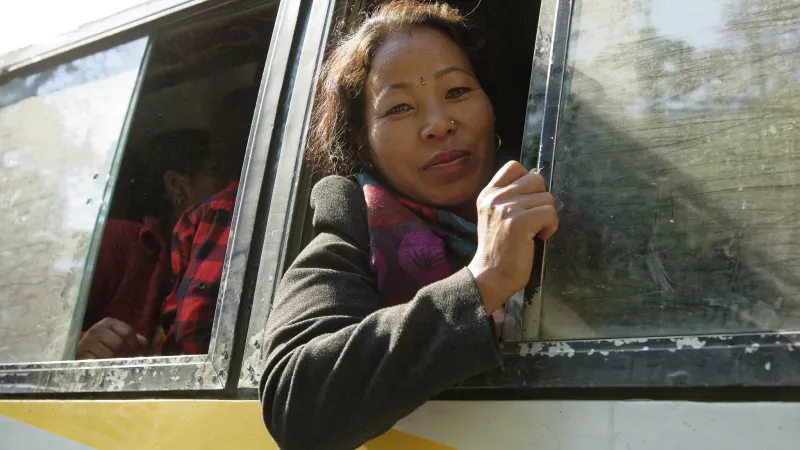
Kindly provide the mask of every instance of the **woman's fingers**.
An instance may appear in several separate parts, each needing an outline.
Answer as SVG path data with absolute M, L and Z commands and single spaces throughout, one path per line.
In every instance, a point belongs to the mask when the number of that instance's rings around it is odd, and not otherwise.
M 544 178 L 536 172 L 529 172 L 517 161 L 506 163 L 495 175 L 489 184 L 482 190 L 477 202 L 478 216 L 478 246 L 476 254 L 468 266 L 474 278 L 488 314 L 492 313 L 515 293 L 524 288 L 531 276 L 534 254 L 533 238 L 537 236 L 546 240 L 554 234 L 559 226 L 554 197 L 547 192 Z
M 513 203 L 521 210 L 529 210 L 541 206 L 555 206 L 555 199 L 549 192 L 540 192 L 533 194 L 521 195 L 514 198 Z
M 525 221 L 525 225 L 533 237 L 537 235 L 540 239 L 547 240 L 558 230 L 558 216 L 555 207 L 550 204 L 535 207 L 527 210 L 521 214 L 520 218 Z
M 529 171 L 517 161 L 509 161 L 498 171 L 489 183 L 487 187 L 492 188 L 504 188 L 520 178 L 523 177 L 529 173 Z
M 515 180 L 503 189 L 505 191 L 509 194 L 514 194 L 518 195 L 523 194 L 532 194 L 546 191 L 544 178 L 538 172 L 531 171 L 520 177 Z
M 537 172 L 529 172 L 519 162 L 511 161 L 503 166 L 497 173 L 489 185 L 494 187 L 495 191 L 483 200 L 489 200 L 497 207 L 504 204 L 507 212 L 514 216 L 514 209 L 524 217 L 519 218 L 526 222 L 525 226 L 533 235 L 545 240 L 550 238 L 556 231 L 558 227 L 558 215 L 555 206 L 555 198 L 545 190 L 545 179 Z

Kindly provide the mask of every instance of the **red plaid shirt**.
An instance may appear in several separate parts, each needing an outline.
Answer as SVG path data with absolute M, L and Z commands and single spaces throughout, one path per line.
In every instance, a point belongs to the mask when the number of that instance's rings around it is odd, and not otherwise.
M 233 182 L 222 191 L 205 201 L 186 210 L 174 228 L 171 254 L 173 274 L 175 279 L 172 291 L 165 300 L 162 312 L 162 324 L 165 334 L 159 346 L 161 355 L 190 354 L 202 354 L 208 351 L 226 251 L 238 186 L 238 182 Z

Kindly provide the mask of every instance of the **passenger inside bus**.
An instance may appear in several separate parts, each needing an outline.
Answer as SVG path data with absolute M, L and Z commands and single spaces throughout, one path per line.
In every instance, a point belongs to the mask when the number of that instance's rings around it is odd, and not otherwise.
M 229 7 L 170 24 L 153 41 L 138 100 L 133 113 L 105 227 L 76 355 L 78 359 L 205 353 L 208 347 L 239 177 L 242 167 L 259 83 L 265 62 L 275 18 L 274 4 L 252 4 L 232 15 Z
M 173 230 L 172 249 L 172 271 L 175 282 L 172 290 L 165 300 L 162 312 L 162 322 L 166 335 L 158 346 L 158 353 L 165 355 L 172 354 L 191 354 L 206 353 L 210 342 L 213 321 L 236 198 L 239 181 L 231 181 L 224 189 L 186 210 Z
M 331 175 L 315 185 L 311 198 L 317 234 L 283 276 L 269 317 L 265 340 L 267 359 L 259 390 L 265 424 L 281 448 L 354 448 L 387 431 L 394 423 L 440 392 L 469 377 L 498 367 L 502 362 L 490 316 L 529 281 L 533 261 L 534 237 L 550 238 L 559 226 L 552 196 L 546 192 L 543 178 L 516 162 L 502 163 L 495 155 L 503 143 L 496 131 L 495 109 L 490 98 L 486 59 L 472 30 L 458 11 L 449 5 L 399 0 L 385 4 L 333 49 L 322 72 L 309 133 L 308 158 L 314 170 Z
M 138 167 L 129 169 L 138 179 L 135 196 L 144 209 L 156 212 L 145 216 L 143 222 L 115 219 L 110 220 L 104 235 L 77 353 L 77 359 L 122 357 L 159 354 L 164 355 L 205 353 L 208 349 L 236 196 L 257 90 L 253 87 L 243 87 L 225 96 L 217 107 L 213 119 L 213 134 L 205 131 L 184 129 L 159 134 L 137 153 Z
M 228 95 L 217 110 L 215 124 L 218 131 L 213 144 L 215 158 L 219 163 L 216 168 L 214 182 L 226 180 L 227 185 L 219 191 L 219 185 L 214 186 L 215 193 L 189 207 L 178 220 L 173 230 L 172 243 L 172 271 L 174 282 L 173 289 L 164 302 L 162 313 L 162 325 L 165 335 L 156 348 L 157 353 L 163 355 L 188 354 L 202 354 L 208 351 L 234 209 L 236 201 L 241 169 L 256 97 L 255 88 L 243 88 Z M 182 180 L 184 187 L 177 192 L 191 192 L 189 180 Z
M 197 130 L 177 130 L 155 136 L 140 154 L 148 169 L 142 171 L 142 194 L 157 200 L 151 209 L 153 215 L 146 215 L 142 223 L 129 220 L 113 219 L 107 224 L 101 245 L 83 326 L 84 330 L 77 351 L 77 359 L 125 357 L 149 354 L 151 345 L 157 337 L 158 324 L 165 298 L 170 291 L 170 280 L 175 278 L 169 252 L 175 252 L 170 233 L 187 209 L 222 190 L 225 184 L 224 178 L 218 171 L 217 157 L 212 156 L 209 133 Z
M 146 351 L 155 333 L 157 320 L 170 277 L 169 249 L 156 218 L 148 217 L 144 223 L 114 219 L 108 221 L 101 245 L 83 323 L 83 328 L 77 350 L 77 359 L 96 359 L 139 355 Z

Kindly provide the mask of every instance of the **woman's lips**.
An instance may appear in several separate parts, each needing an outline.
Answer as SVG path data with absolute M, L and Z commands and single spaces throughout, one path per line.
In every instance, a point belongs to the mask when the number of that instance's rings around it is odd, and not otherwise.
M 468 158 L 472 156 L 471 152 L 464 150 L 446 150 L 436 154 L 427 161 L 423 167 L 423 170 L 444 170 L 458 167 L 467 161 Z

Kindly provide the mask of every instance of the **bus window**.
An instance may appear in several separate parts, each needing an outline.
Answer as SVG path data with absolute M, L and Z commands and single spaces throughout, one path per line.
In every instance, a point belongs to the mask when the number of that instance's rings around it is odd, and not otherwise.
M 274 3 L 244 11 L 225 9 L 194 16 L 186 21 L 166 27 L 155 37 L 140 97 L 133 119 L 117 188 L 113 198 L 75 354 L 76 359 L 100 359 L 124 357 L 207 354 L 212 338 L 212 331 L 240 179 L 261 76 L 267 55 L 276 11 Z
M 564 205 L 559 232 L 548 244 L 542 297 L 541 332 L 535 337 L 547 340 L 684 335 L 797 330 L 800 326 L 800 160 L 797 153 L 800 137 L 796 100 L 800 92 L 800 38 L 796 8 L 785 1 L 659 1 L 577 0 L 574 5 L 554 163 L 553 193 Z
M 71 332 L 74 316 L 80 316 L 81 281 L 84 271 L 92 265 L 89 255 L 97 228 L 96 223 L 104 211 L 103 199 L 112 182 L 115 161 L 118 157 L 118 146 L 148 39 L 143 38 L 64 63 L 49 70 L 9 80 L 0 85 L 0 187 L 4 209 L 0 242 L 0 363 L 58 360 L 70 356 L 74 339 Z
M 77 359 L 97 359 L 208 354 L 242 170 L 257 97 L 277 11 L 276 1 L 213 8 L 181 20 L 168 21 L 149 39 L 140 40 L 73 61 L 46 72 L 7 81 L 0 89 L 3 165 L 0 169 L 0 181 L 10 214 L 4 220 L 6 232 L 0 240 L 1 261 L 0 363 L 23 363 Z

